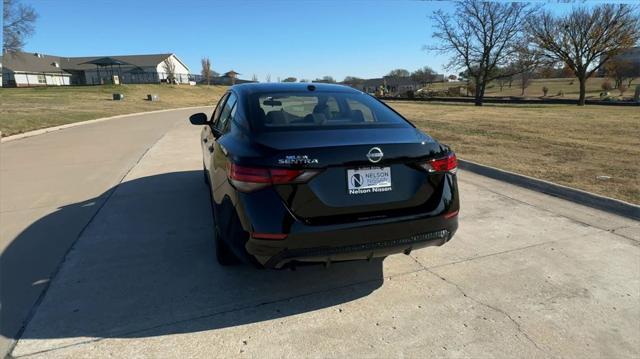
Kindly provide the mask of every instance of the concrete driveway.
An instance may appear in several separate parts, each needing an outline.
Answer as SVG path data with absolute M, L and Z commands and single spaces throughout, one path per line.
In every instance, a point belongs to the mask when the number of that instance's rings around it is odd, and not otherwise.
M 22 233 L 37 233 L 63 227 L 89 204 L 103 199 L 66 257 L 11 355 L 18 357 L 269 357 L 293 356 L 334 357 L 614 357 L 640 357 L 640 223 L 462 171 L 459 175 L 462 203 L 459 233 L 446 246 L 415 251 L 410 256 L 394 255 L 383 261 L 340 263 L 328 267 L 302 267 L 295 271 L 269 271 L 243 267 L 221 267 L 215 263 L 212 239 L 212 221 L 206 188 L 202 180 L 198 128 L 187 125 L 186 113 L 179 113 L 169 129 L 126 174 L 122 182 L 99 193 L 89 193 L 28 223 Z M 21 233 L 8 245 L 2 256 L 21 246 Z

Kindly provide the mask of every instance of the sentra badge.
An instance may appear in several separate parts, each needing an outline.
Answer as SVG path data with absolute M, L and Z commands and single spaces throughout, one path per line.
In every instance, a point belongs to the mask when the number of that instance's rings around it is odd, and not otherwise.
M 318 159 L 312 159 L 310 158 L 306 155 L 289 155 L 284 158 L 278 160 L 278 163 L 283 165 L 304 164 L 315 164 L 319 163 Z

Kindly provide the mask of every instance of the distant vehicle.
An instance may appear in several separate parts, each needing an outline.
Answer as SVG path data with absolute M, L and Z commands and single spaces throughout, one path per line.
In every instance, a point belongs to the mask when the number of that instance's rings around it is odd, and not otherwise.
M 409 252 L 422 247 L 442 245 L 452 238 L 458 226 L 459 196 L 456 176 L 457 160 L 452 150 L 423 133 L 400 115 L 373 97 L 349 87 L 325 84 L 242 84 L 231 87 L 219 102 L 210 119 L 204 112 L 190 116 L 191 124 L 203 126 L 200 139 L 203 151 L 204 179 L 209 185 L 214 216 L 217 259 L 223 265 L 244 261 L 270 268 L 279 268 L 300 262 L 325 262 L 365 259 Z

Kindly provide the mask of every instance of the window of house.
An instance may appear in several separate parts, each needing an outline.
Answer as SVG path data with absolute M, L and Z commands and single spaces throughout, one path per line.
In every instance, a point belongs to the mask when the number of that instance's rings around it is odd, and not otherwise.
M 37 75 L 39 85 L 40 84 L 46 84 L 46 76 L 41 74 L 39 74 L 40 75 Z

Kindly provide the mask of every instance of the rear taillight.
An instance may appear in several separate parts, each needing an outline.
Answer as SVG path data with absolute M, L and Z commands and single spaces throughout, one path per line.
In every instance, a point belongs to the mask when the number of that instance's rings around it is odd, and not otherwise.
M 287 235 L 288 234 L 276 233 L 265 233 L 251 232 L 251 237 L 256 239 L 273 240 L 282 240 L 286 239 Z
M 457 160 L 456 155 L 452 152 L 447 156 L 442 158 L 432 159 L 419 165 L 426 170 L 431 173 L 440 172 L 447 172 L 455 174 L 457 170 Z
M 228 167 L 228 177 L 233 186 L 237 189 L 243 192 L 250 192 L 272 185 L 306 182 L 320 172 L 315 170 L 279 169 L 273 169 L 252 167 L 242 166 L 230 163 Z

